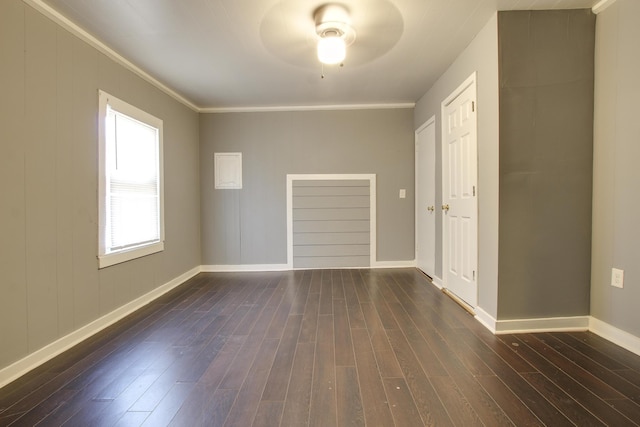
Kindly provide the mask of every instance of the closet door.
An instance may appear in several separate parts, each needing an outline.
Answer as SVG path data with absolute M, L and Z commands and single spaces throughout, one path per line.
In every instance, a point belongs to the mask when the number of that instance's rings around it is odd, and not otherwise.
M 416 266 L 431 278 L 435 277 L 435 223 L 436 219 L 435 198 L 435 145 L 436 141 L 434 116 L 416 131 L 416 198 Z

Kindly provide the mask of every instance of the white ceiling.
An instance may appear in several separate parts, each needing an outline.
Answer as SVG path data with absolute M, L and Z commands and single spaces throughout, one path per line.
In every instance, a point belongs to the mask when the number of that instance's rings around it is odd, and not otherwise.
M 322 69 L 315 56 L 313 11 L 328 0 L 33 0 L 45 3 L 141 69 L 201 109 L 263 108 L 267 107 L 414 103 L 422 96 L 468 44 L 496 10 L 592 8 L 599 0 L 337 0 L 351 11 L 352 24 L 356 32 L 356 40 L 348 50 L 344 67 L 333 66 L 324 68 L 325 79 L 321 78 Z

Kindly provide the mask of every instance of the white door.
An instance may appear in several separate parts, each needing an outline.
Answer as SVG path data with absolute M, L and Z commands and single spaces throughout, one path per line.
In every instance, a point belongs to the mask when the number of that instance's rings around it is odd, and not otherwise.
M 442 173 L 443 195 L 442 199 L 443 227 L 443 286 L 472 307 L 477 306 L 477 155 L 476 100 L 475 73 L 442 104 Z
M 416 266 L 431 278 L 435 278 L 435 220 L 436 216 L 435 209 L 435 146 L 436 142 L 435 127 L 435 117 L 431 117 L 416 133 L 416 241 Z

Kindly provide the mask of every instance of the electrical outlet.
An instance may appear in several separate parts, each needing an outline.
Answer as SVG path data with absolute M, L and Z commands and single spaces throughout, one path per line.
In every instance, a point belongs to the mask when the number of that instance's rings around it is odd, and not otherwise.
M 619 288 L 623 288 L 624 276 L 624 271 L 620 269 L 612 268 L 612 273 L 611 286 Z

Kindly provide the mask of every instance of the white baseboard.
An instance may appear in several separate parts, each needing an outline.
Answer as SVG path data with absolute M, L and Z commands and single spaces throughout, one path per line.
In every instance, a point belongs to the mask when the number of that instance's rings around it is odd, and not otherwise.
M 494 318 L 484 310 L 480 307 L 475 307 L 474 311 L 476 320 L 480 322 L 484 326 L 488 329 L 494 334 L 496 333 L 496 319 Z
M 57 340 L 0 370 L 0 388 L 16 379 L 51 359 L 137 310 L 190 279 L 201 271 L 200 265 L 188 271 L 155 289 L 147 293 L 103 316 Z
M 587 331 L 589 327 L 589 316 L 574 316 L 570 317 L 559 317 L 545 318 L 523 319 L 497 320 L 495 334 L 522 333 L 547 332 L 558 331 Z
M 376 269 L 377 268 L 407 268 L 416 267 L 416 260 L 407 260 L 405 261 L 401 260 L 399 261 L 375 261 L 370 268 Z
M 434 275 L 432 278 L 432 282 L 438 289 L 442 290 L 443 288 L 443 283 L 440 277 Z
M 506 320 L 498 321 L 479 307 L 475 307 L 476 319 L 494 334 L 520 333 L 539 332 L 568 331 L 584 331 L 588 330 L 615 344 L 620 346 L 640 356 L 640 338 L 591 316 L 561 317 L 551 318 Z
M 556 317 L 548 318 L 519 319 L 497 320 L 481 308 L 476 306 L 475 311 L 475 318 L 485 327 L 495 334 L 524 333 L 564 331 L 584 331 L 589 330 L 590 319 L 589 316 Z
M 283 271 L 294 270 L 294 268 L 287 264 L 244 264 L 240 265 L 205 265 L 201 266 L 201 272 L 256 272 Z M 377 261 L 370 267 L 357 267 L 360 268 L 410 268 L 416 266 L 415 260 L 411 260 L 407 261 Z M 340 269 L 343 267 L 331 267 L 330 269 Z M 351 268 L 350 266 L 345 269 Z
M 594 333 L 640 356 L 640 337 L 635 336 L 627 332 L 617 328 L 594 317 L 589 317 L 589 330 Z
M 257 272 L 278 271 L 282 271 L 293 270 L 288 264 L 247 264 L 243 265 L 201 265 L 201 272 Z

